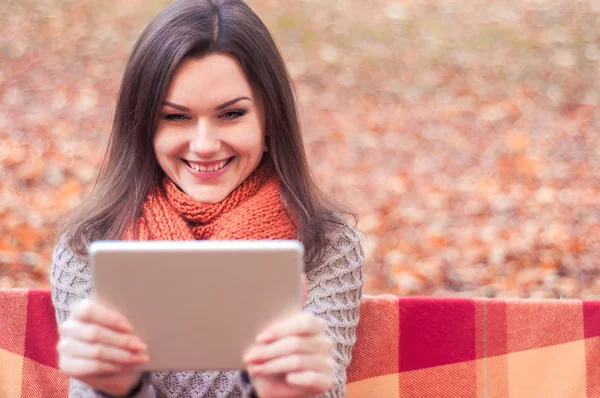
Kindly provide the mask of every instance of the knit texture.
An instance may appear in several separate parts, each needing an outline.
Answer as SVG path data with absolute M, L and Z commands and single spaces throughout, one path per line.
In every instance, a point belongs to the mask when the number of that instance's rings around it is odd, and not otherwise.
M 283 207 L 276 177 L 265 169 L 259 169 L 243 183 L 227 198 L 218 204 L 210 205 L 195 202 L 168 181 L 152 202 L 149 198 L 144 207 L 142 221 L 135 225 L 136 239 L 148 240 L 167 239 L 177 240 L 200 239 L 284 239 L 296 237 L 296 232 Z M 336 360 L 334 389 L 318 397 L 331 398 L 343 397 L 345 393 L 346 369 L 350 362 L 352 348 L 355 343 L 364 273 L 362 265 L 363 254 L 357 232 L 346 226 L 327 232 L 325 252 L 319 264 L 311 264 L 307 273 L 308 289 L 308 299 L 304 309 L 322 318 L 328 325 L 328 335 L 337 343 L 332 357 Z M 197 372 L 193 371 L 173 372 L 154 372 L 149 382 L 137 397 L 150 398 L 199 397 L 242 397 L 239 371 Z M 59 243 L 55 249 L 51 273 L 52 294 L 58 323 L 65 322 L 73 305 L 91 294 L 91 270 L 88 259 L 76 255 Z M 97 393 L 79 381 L 71 379 L 70 397 L 102 397 Z M 133 226 L 125 233 L 124 238 L 132 238 Z
M 199 203 L 180 190 L 169 178 L 165 178 L 163 184 L 155 194 L 149 194 L 144 204 L 141 216 L 136 224 L 125 231 L 123 238 L 127 240 L 207 240 L 250 240 L 273 239 L 297 239 L 297 231 L 282 203 L 279 187 L 279 181 L 274 171 L 266 166 L 261 166 L 227 197 L 217 204 Z

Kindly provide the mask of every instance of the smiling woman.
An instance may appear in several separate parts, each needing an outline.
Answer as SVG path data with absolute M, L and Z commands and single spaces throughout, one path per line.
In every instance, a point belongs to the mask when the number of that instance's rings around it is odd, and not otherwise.
M 124 72 L 107 152 L 96 187 L 89 198 L 66 220 L 54 256 L 51 275 L 54 302 L 60 327 L 59 358 L 61 370 L 71 378 L 71 396 L 186 397 L 222 396 L 299 397 L 318 394 L 324 397 L 343 397 L 359 312 L 363 277 L 361 245 L 355 230 L 347 221 L 347 214 L 325 197 L 312 179 L 304 150 L 293 90 L 285 65 L 266 27 L 248 6 L 240 0 L 179 0 L 159 14 L 147 27 L 134 46 Z M 262 332 L 244 358 L 245 369 L 209 372 L 198 371 L 141 373 L 135 367 L 148 361 L 147 347 L 126 318 L 121 314 L 89 298 L 92 278 L 86 246 L 94 240 L 199 240 L 205 239 L 300 239 L 306 248 L 304 268 L 308 291 L 304 310 Z
M 215 54 L 206 57 L 185 59 L 178 68 L 170 84 L 162 109 L 154 139 L 154 149 L 158 163 L 166 174 L 176 185 L 193 198 L 201 202 L 210 203 L 221 202 L 253 172 L 261 161 L 265 145 L 264 118 L 262 107 L 259 101 L 254 100 L 255 96 L 240 64 L 233 56 Z

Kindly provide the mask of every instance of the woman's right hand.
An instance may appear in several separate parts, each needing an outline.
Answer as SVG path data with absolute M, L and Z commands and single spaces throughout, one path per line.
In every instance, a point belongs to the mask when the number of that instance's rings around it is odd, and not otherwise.
M 142 375 L 141 371 L 133 370 L 137 366 L 148 362 L 147 347 L 143 341 L 133 333 L 133 328 L 127 319 L 122 315 L 94 301 L 87 299 L 74 306 L 68 319 L 60 325 L 59 330 L 60 339 L 57 347 L 59 356 L 59 368 L 65 375 L 80 380 L 95 389 L 110 395 L 125 395 L 138 384 Z

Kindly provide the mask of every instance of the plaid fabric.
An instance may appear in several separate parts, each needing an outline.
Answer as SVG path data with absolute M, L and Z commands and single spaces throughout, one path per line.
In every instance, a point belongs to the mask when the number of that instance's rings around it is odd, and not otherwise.
M 347 398 L 390 398 L 394 397 L 511 398 L 600 398 L 600 302 L 566 300 L 556 301 L 425 298 L 399 298 L 392 296 L 366 297 L 363 304 L 352 361 L 348 370 Z M 0 398 L 64 398 L 68 396 L 68 379 L 57 370 L 57 329 L 49 290 L 0 290 Z
M 353 359 L 348 370 L 347 398 L 374 397 L 391 398 L 395 397 L 512 398 L 593 398 L 600 397 L 600 302 L 568 300 L 505 300 L 426 298 L 398 298 L 393 296 L 367 297 L 362 307 Z
M 6 290 L 0 289 L 0 398 L 63 398 L 68 396 L 68 379 L 57 370 L 57 358 L 56 345 L 58 338 L 57 328 L 54 311 L 49 290 Z

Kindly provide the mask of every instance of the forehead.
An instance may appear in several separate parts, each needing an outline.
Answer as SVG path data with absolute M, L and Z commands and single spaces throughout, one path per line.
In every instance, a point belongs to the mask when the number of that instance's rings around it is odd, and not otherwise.
M 223 102 L 239 96 L 246 96 L 252 98 L 252 89 L 241 65 L 233 56 L 221 54 L 213 54 L 200 58 L 185 58 L 177 68 L 168 88 L 167 100 L 192 105 L 200 103 L 206 103 Z

